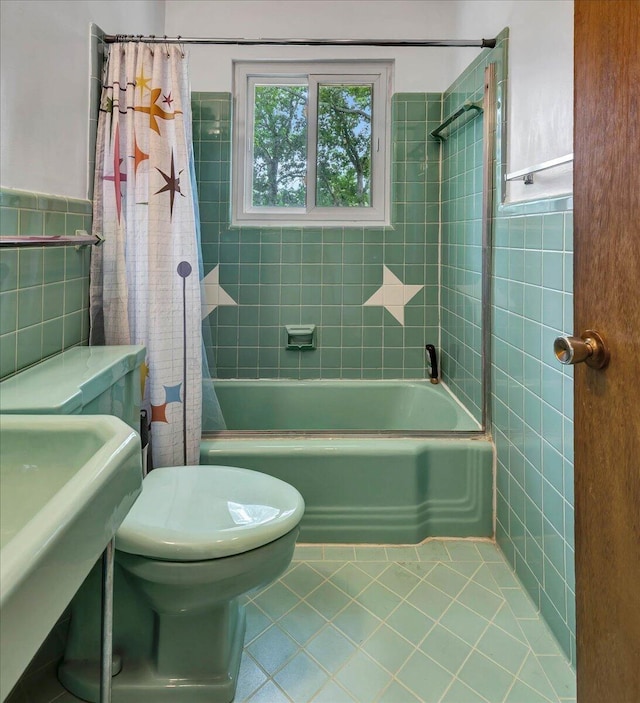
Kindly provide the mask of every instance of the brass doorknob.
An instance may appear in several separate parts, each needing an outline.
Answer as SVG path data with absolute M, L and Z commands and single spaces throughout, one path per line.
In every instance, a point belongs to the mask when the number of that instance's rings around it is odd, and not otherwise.
M 559 362 L 566 365 L 572 365 L 584 362 L 589 366 L 596 369 L 604 369 L 609 362 L 610 355 L 602 336 L 593 330 L 585 330 L 580 337 L 568 336 L 557 337 L 554 342 L 554 353 Z

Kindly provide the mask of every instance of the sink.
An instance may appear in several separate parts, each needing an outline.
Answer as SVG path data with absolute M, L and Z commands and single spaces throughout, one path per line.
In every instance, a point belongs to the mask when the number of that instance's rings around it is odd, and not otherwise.
M 113 416 L 60 416 L 0 414 L 0 616 L 2 623 L 0 630 L 0 701 L 5 698 L 113 536 L 140 492 L 143 485 L 139 436 L 127 425 Z

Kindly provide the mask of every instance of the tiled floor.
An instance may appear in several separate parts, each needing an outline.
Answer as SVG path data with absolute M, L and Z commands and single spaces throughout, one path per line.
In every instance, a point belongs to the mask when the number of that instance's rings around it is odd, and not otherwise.
M 541 703 L 575 701 L 575 676 L 496 546 L 488 542 L 459 540 L 434 540 L 415 547 L 300 545 L 290 569 L 275 583 L 249 600 L 246 641 L 236 703 Z M 62 691 L 54 681 L 39 684 L 15 701 L 70 703 L 77 699 Z

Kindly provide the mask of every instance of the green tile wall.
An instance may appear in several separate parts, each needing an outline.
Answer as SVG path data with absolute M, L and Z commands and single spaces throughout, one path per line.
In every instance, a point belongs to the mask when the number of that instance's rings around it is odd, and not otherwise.
M 575 664 L 575 600 L 573 506 L 573 370 L 559 366 L 552 351 L 553 339 L 560 334 L 572 333 L 572 199 L 558 198 L 496 208 L 492 260 L 492 350 L 491 429 L 497 452 L 497 541 L 566 653 Z M 455 393 L 478 418 L 482 396 L 480 374 L 482 163 L 482 116 L 463 121 L 443 145 L 442 223 L 442 362 L 444 379 Z M 506 105 L 506 33 L 502 33 L 496 50 L 485 52 L 465 70 L 443 95 L 443 115 L 448 115 L 466 100 L 482 99 L 484 64 L 496 61 L 499 100 Z M 504 173 L 504 145 L 502 140 L 507 114 L 500 108 L 496 148 L 497 184 Z M 496 203 L 500 200 L 500 187 L 496 187 Z
M 573 368 L 560 366 L 553 353 L 553 340 L 559 334 L 573 334 L 573 271 L 571 198 L 563 198 L 532 204 L 502 208 L 498 213 L 495 234 L 493 290 L 493 391 L 492 398 L 493 432 L 497 450 L 497 536 L 498 542 L 564 650 L 575 664 L 575 582 L 574 559 L 573 446 Z
M 482 221 L 483 167 L 483 114 L 475 111 L 467 111 L 443 133 L 446 138 L 442 143 L 442 176 L 441 199 L 442 204 L 441 333 L 442 374 L 446 383 L 478 421 L 482 420 L 483 391 L 482 370 Z M 496 62 L 499 89 L 504 90 L 505 77 L 503 71 L 506 48 L 506 36 L 504 32 L 495 50 L 483 52 L 443 94 L 443 119 L 454 112 L 467 101 L 482 103 L 484 90 L 484 68 L 490 62 Z
M 88 301 L 90 248 L 61 247 L 4 248 L 0 249 L 0 380 L 26 367 L 72 346 L 88 343 Z M 7 189 L 0 189 L 0 236 L 51 235 L 74 235 L 76 230 L 91 231 L 91 202 Z
M 194 144 L 199 192 L 205 274 L 218 264 L 220 285 L 240 305 L 217 307 L 208 318 L 211 342 L 208 350 L 220 377 L 355 378 L 424 378 L 424 343 L 438 343 L 439 153 L 438 145 L 424 143 L 426 130 L 436 127 L 441 117 L 440 94 L 395 94 L 392 103 L 392 226 L 387 228 L 230 228 L 229 223 L 230 200 L 231 96 L 223 93 L 194 93 L 192 97 L 194 121 Z M 381 285 L 384 264 L 405 283 L 426 286 L 406 305 L 404 327 L 383 308 L 362 305 Z M 285 324 L 317 324 L 317 350 L 303 353 L 285 350 Z

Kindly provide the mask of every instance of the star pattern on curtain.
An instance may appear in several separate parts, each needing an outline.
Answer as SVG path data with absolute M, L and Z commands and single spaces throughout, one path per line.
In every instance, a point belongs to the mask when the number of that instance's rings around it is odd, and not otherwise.
M 165 180 L 165 185 L 155 193 L 157 195 L 164 192 L 169 192 L 170 198 L 170 216 L 173 216 L 174 201 L 176 193 L 179 194 L 183 197 L 185 197 L 180 188 L 180 175 L 183 171 L 181 170 L 176 177 L 174 161 L 174 155 L 172 151 L 170 174 L 166 174 L 160 169 L 156 167 L 157 170 Z
M 120 148 L 119 125 L 116 125 L 113 157 L 113 176 L 104 176 L 102 180 L 109 181 L 113 181 L 114 187 L 117 215 L 118 222 L 121 218 L 122 202 L 122 195 L 121 184 L 127 181 L 127 176 L 126 171 L 121 173 L 121 166 L 124 159 L 120 157 Z
M 166 112 L 160 105 L 156 104 L 162 94 L 162 90 L 159 88 L 153 88 L 151 91 L 151 98 L 149 106 L 137 105 L 133 107 L 135 111 L 149 114 L 149 127 L 159 135 L 160 135 L 160 128 L 157 121 L 158 118 L 165 120 L 171 120 L 175 119 L 175 115 L 182 114 L 182 111 Z

